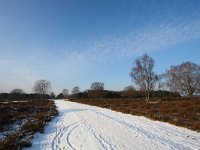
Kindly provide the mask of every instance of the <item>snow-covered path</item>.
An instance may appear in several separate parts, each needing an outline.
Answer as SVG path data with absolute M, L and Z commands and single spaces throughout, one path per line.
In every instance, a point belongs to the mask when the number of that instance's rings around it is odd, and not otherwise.
M 49 123 L 49 124 L 45 129 L 45 133 L 41 134 L 37 133 L 34 138 L 32 147 L 28 149 L 40 150 L 38 149 L 49 150 L 76 150 L 81 149 L 85 150 L 108 149 L 113 149 L 126 150 L 131 149 L 142 150 L 149 149 L 147 150 L 164 149 L 184 149 L 188 150 L 191 149 L 200 150 L 200 133 L 199 133 L 158 121 L 154 121 L 141 117 L 124 114 L 110 110 L 71 102 L 62 100 L 55 101 L 59 111 L 59 116 Z

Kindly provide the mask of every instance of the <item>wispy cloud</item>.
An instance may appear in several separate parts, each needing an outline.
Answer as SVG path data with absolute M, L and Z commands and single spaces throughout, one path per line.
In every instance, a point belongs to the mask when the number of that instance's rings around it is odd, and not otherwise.
M 200 20 L 189 20 L 185 21 L 175 22 L 177 21 L 171 22 L 166 23 L 166 22 L 159 24 L 155 24 L 152 22 L 150 26 L 141 31 L 137 31 L 135 35 L 131 32 L 127 38 L 127 46 L 127 50 L 123 50 L 128 53 L 127 54 L 128 56 L 131 55 L 131 51 L 136 51 L 141 52 L 148 51 L 161 50 L 169 46 L 177 44 L 191 40 L 200 38 Z
M 127 33 L 120 36 L 113 34 L 107 35 L 97 40 L 90 42 L 87 47 L 83 47 L 82 50 L 74 51 L 66 56 L 65 59 L 69 61 L 71 65 L 78 67 L 83 67 L 86 63 L 92 65 L 92 62 L 101 62 L 108 63 L 108 61 L 130 57 L 146 52 L 158 50 L 161 50 L 167 47 L 191 40 L 200 38 L 200 20 L 182 20 L 177 19 L 173 20 L 169 20 L 159 23 L 152 21 L 146 26 L 136 30 L 130 29 Z

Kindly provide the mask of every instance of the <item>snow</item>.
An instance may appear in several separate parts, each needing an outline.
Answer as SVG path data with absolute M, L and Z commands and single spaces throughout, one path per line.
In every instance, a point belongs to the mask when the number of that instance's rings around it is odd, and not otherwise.
M 24 100 L 22 101 L 11 101 L 11 102 L 16 103 L 23 102 L 21 103 L 25 102 L 28 102 L 28 100 Z
M 45 134 L 36 133 L 34 136 L 33 143 L 32 147 L 26 149 L 33 150 L 51 150 L 76 150 L 80 149 L 85 150 L 106 149 L 110 150 L 114 149 L 125 150 L 133 149 L 142 150 L 149 149 L 147 150 L 174 149 L 183 149 L 188 150 L 193 149 L 195 150 L 200 149 L 200 133 L 183 128 L 174 126 L 167 123 L 157 121 L 153 121 L 144 117 L 129 115 L 107 109 L 72 102 L 68 101 L 60 100 L 55 101 L 59 112 L 59 116 L 52 120 L 45 129 Z
M 0 102 L 2 104 L 8 104 L 10 102 Z

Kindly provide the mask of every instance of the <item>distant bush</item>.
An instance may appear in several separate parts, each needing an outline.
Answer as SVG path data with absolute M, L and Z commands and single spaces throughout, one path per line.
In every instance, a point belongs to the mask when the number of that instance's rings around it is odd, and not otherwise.
M 8 93 L 0 93 L 0 101 L 4 101 L 8 99 L 9 95 Z

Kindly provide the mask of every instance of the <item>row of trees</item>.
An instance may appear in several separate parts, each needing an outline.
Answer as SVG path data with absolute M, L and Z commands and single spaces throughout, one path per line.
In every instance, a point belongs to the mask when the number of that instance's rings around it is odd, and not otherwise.
M 138 98 L 145 97 L 147 102 L 149 102 L 150 97 L 180 96 L 179 94 L 191 96 L 195 94 L 200 94 L 200 66 L 194 63 L 189 62 L 185 62 L 181 64 L 176 66 L 172 66 L 164 73 L 160 74 L 156 74 L 153 70 L 155 63 L 154 59 L 145 54 L 144 55 L 135 59 L 130 75 L 138 90 L 136 90 L 133 86 L 129 86 L 125 87 L 123 91 L 112 91 L 104 90 L 104 83 L 100 82 L 96 82 L 92 83 L 90 89 L 85 91 L 81 92 L 79 87 L 77 85 L 72 89 L 71 96 L 66 88 L 61 93 L 56 96 L 54 92 L 50 92 L 51 90 L 51 85 L 50 81 L 44 80 L 40 80 L 36 81 L 34 85 L 33 90 L 36 94 L 27 94 L 21 89 L 16 89 L 12 90 L 9 94 L 7 93 L 0 94 L 0 98 L 5 97 L 10 99 L 25 98 L 66 98 L 70 97 L 75 98 L 117 98 L 121 97 Z
M 142 56 L 137 58 L 134 62 L 133 68 L 132 69 L 130 75 L 134 83 L 139 87 L 140 91 L 142 91 L 145 93 L 146 101 L 149 102 L 150 96 L 150 94 L 153 90 L 162 88 L 163 86 L 168 87 L 170 91 L 174 92 L 178 92 L 184 95 L 192 96 L 192 95 L 200 93 L 200 66 L 194 63 L 189 62 L 185 62 L 180 65 L 175 66 L 171 66 L 166 72 L 160 75 L 156 74 L 153 70 L 153 68 L 155 63 L 154 59 L 145 54 Z
M 6 99 L 12 100 L 29 99 L 36 99 L 41 98 L 45 99 L 54 98 L 56 97 L 54 93 L 49 91 L 51 90 L 51 85 L 50 81 L 44 80 L 39 80 L 35 82 L 33 89 L 34 93 L 28 94 L 27 94 L 21 89 L 14 89 L 12 90 L 8 93 L 0 93 L 0 100 L 8 100 Z
M 133 86 L 129 86 L 125 87 L 123 91 L 113 91 L 105 90 L 104 87 L 104 83 L 100 82 L 95 82 L 91 84 L 90 89 L 86 90 L 82 92 L 80 92 L 80 90 L 75 91 L 77 92 L 73 92 L 77 87 L 77 86 L 73 88 L 71 95 L 68 95 L 69 98 L 105 98 L 144 98 L 145 96 L 145 92 L 140 90 L 136 90 Z M 159 91 L 151 91 L 149 94 L 150 97 L 179 97 L 180 95 L 179 93 L 175 92 L 166 91 L 162 90 L 157 90 Z M 56 98 L 64 98 L 60 95 L 62 95 L 62 93 Z
M 31 99 L 29 100 L 35 99 L 39 99 L 41 98 L 41 95 L 36 93 L 27 94 L 25 93 L 18 94 L 20 93 L 15 93 L 9 92 L 11 93 L 0 93 L 0 101 L 11 100 L 22 100 L 26 99 L 24 100 Z M 49 99 L 51 98 L 49 94 L 46 94 L 42 96 L 43 99 Z

